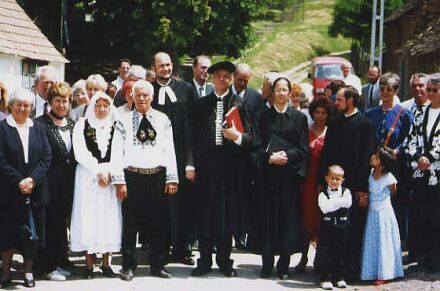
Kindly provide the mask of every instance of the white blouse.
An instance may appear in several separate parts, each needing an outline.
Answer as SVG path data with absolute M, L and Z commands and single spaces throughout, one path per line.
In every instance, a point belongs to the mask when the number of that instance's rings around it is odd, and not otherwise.
M 11 126 L 16 128 L 18 132 L 23 148 L 24 160 L 26 164 L 28 163 L 29 143 L 29 128 L 33 126 L 33 121 L 29 118 L 26 119 L 26 123 L 23 125 L 18 125 L 12 115 L 9 115 L 6 119 L 7 123 Z

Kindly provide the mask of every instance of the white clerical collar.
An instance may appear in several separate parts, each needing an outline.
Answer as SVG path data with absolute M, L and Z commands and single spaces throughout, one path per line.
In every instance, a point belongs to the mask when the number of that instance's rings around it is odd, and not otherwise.
M 354 114 L 358 113 L 358 109 L 356 107 L 353 112 L 350 114 L 344 114 L 345 117 L 349 117 L 354 115 Z
M 278 113 L 284 113 L 286 112 L 289 105 L 290 104 L 286 103 L 283 109 L 279 110 L 275 105 L 273 106 Z
M 215 90 L 214 93 L 215 94 L 217 98 L 223 99 L 229 92 L 229 88 L 224 94 L 220 95 L 219 96 Z
M 161 105 L 165 105 L 165 95 L 168 95 L 168 97 L 172 103 L 175 103 L 177 100 L 177 98 L 174 92 L 170 86 L 168 85 L 171 83 L 172 79 L 171 77 L 165 85 L 162 85 L 158 80 L 158 84 L 161 86 L 158 93 L 158 104 Z
M 26 124 L 24 126 L 20 126 L 17 124 L 15 120 L 12 116 L 12 114 L 11 114 L 6 118 L 6 122 L 12 127 L 16 127 L 14 128 L 21 127 L 32 127 L 33 125 L 33 121 L 29 118 L 26 119 Z

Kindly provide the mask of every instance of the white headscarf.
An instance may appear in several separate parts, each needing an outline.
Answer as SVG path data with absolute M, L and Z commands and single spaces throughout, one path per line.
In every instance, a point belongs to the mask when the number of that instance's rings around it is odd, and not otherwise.
M 85 115 L 84 115 L 91 127 L 95 129 L 96 133 L 96 141 L 99 149 L 101 153 L 101 158 L 104 158 L 106 154 L 109 142 L 111 136 L 111 132 L 114 121 L 117 120 L 117 109 L 113 106 L 111 97 L 100 91 L 95 93 L 86 109 Z M 103 99 L 109 102 L 110 108 L 108 115 L 102 119 L 98 119 L 95 114 L 95 107 L 98 100 Z

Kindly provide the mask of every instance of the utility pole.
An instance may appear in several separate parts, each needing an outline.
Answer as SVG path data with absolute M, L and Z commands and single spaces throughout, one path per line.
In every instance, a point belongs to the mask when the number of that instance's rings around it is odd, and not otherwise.
M 371 36 L 370 59 L 370 67 L 374 65 L 376 61 L 380 70 L 382 70 L 382 62 L 383 40 L 383 34 L 384 16 L 384 12 L 385 0 L 380 0 L 380 5 L 379 9 L 381 14 L 377 15 L 378 7 L 377 8 L 378 0 L 373 0 L 373 4 L 371 32 Z M 377 50 L 376 43 L 376 31 L 377 21 L 379 21 L 379 29 L 378 48 Z

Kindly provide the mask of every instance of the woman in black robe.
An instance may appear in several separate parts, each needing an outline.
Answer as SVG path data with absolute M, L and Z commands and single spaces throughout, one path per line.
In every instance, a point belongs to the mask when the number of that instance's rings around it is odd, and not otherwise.
M 283 280 L 288 279 L 288 269 L 290 262 L 290 256 L 299 249 L 299 199 L 300 195 L 299 188 L 300 182 L 306 173 L 306 163 L 308 152 L 308 134 L 307 117 L 301 112 L 293 109 L 287 104 L 291 88 L 289 80 L 283 76 L 274 81 L 273 85 L 274 99 L 274 104 L 271 108 L 260 115 L 257 121 L 259 140 L 256 147 L 258 160 L 259 175 L 256 180 L 257 196 L 256 206 L 252 215 L 253 226 L 249 235 L 249 247 L 251 251 L 262 255 L 263 264 L 260 276 L 264 278 L 270 277 L 273 268 L 275 255 L 280 255 L 277 265 L 278 277 Z
M 49 89 L 48 94 L 48 101 L 51 108 L 50 112 L 35 119 L 44 124 L 46 128 L 47 137 L 52 151 L 52 159 L 48 174 L 48 181 L 51 200 L 46 209 L 46 229 L 52 230 L 46 233 L 46 245 L 43 252 L 40 253 L 41 257 L 39 262 L 48 280 L 61 281 L 71 274 L 63 268 L 70 265 L 68 260 L 67 223 L 72 204 L 74 176 L 76 164 L 73 152 L 72 141 L 72 135 L 75 122 L 68 115 L 68 111 L 70 107 L 72 93 L 69 84 L 65 82 L 54 83 Z

